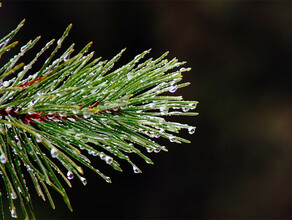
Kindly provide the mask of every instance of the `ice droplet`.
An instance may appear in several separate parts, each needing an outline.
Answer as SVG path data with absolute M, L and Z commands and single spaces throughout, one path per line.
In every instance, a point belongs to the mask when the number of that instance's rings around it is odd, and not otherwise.
M 74 178 L 74 174 L 70 171 L 68 171 L 67 174 L 67 178 L 70 180 Z
M 195 127 L 189 127 L 188 130 L 189 134 L 194 134 L 195 132 Z

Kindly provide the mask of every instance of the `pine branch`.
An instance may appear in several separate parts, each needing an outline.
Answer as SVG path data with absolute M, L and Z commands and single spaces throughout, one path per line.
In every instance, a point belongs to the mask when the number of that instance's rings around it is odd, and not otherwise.
M 176 135 L 182 129 L 187 129 L 191 135 L 195 132 L 195 127 L 175 122 L 166 121 L 163 117 L 177 115 L 194 116 L 198 113 L 188 111 L 196 108 L 197 101 L 184 101 L 181 96 L 170 96 L 169 93 L 173 93 L 178 89 L 189 85 L 189 83 L 179 83 L 182 78 L 182 73 L 191 69 L 182 67 L 186 62 L 180 62 L 175 58 L 170 60 L 166 60 L 167 53 L 156 59 L 141 60 L 150 50 L 144 52 L 136 56 L 132 61 L 113 71 L 113 67 L 125 50 L 123 50 L 109 61 L 101 61 L 101 58 L 93 58 L 93 52 L 87 53 L 92 43 L 87 44 L 78 54 L 73 55 L 73 43 L 59 58 L 55 56 L 72 27 L 69 25 L 38 72 L 30 72 L 33 65 L 46 50 L 54 45 L 55 39 L 48 42 L 27 66 L 17 61 L 37 43 L 40 37 L 30 41 L 22 47 L 19 52 L 0 68 L 0 168 L 3 181 L 1 189 L 6 191 L 12 218 L 18 216 L 14 203 L 17 197 L 22 210 L 22 214 L 25 219 L 35 219 L 31 200 L 26 179 L 30 178 L 37 193 L 43 200 L 49 200 L 52 208 L 56 208 L 48 188 L 53 189 L 61 195 L 68 207 L 72 210 L 69 200 L 64 188 L 64 183 L 71 187 L 70 181 L 75 175 L 85 186 L 87 182 L 83 174 L 83 167 L 88 167 L 102 177 L 106 182 L 110 183 L 111 179 L 93 166 L 85 153 L 98 157 L 116 170 L 122 171 L 118 160 L 125 160 L 131 164 L 135 173 L 142 172 L 131 160 L 127 153 L 136 153 L 148 163 L 153 164 L 152 160 L 139 149 L 145 148 L 149 152 L 167 151 L 166 147 L 162 146 L 152 139 L 161 137 L 167 139 L 171 142 L 189 143 L 189 141 Z M 0 57 L 12 48 L 16 46 L 18 42 L 11 42 L 15 35 L 23 25 L 23 20 L 15 30 L 0 40 Z M 0 212 L 4 219 L 2 199 L 3 190 L 0 194 Z

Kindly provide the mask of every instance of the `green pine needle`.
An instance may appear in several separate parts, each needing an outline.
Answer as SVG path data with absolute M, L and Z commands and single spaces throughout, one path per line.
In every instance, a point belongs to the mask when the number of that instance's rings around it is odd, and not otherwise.
M 182 115 L 189 116 L 194 116 L 198 113 L 188 111 L 196 108 L 197 101 L 184 101 L 181 96 L 171 96 L 176 90 L 189 85 L 189 83 L 179 83 L 182 78 L 182 73 L 191 69 L 182 67 L 186 62 L 180 62 L 175 58 L 170 60 L 166 60 L 167 53 L 156 59 L 141 60 L 150 50 L 144 52 L 136 56 L 132 61 L 113 71 L 114 64 L 118 61 L 125 49 L 108 61 L 93 58 L 93 52 L 87 52 L 92 43 L 85 46 L 81 51 L 74 55 L 73 43 L 59 58 L 55 56 L 73 25 L 69 25 L 60 39 L 56 42 L 55 47 L 38 72 L 30 72 L 33 65 L 46 50 L 54 45 L 55 39 L 48 42 L 29 64 L 18 63 L 19 59 L 37 43 L 40 37 L 30 41 L 22 47 L 19 52 L 0 68 L 0 171 L 3 181 L 0 193 L 0 215 L 4 220 L 4 210 L 2 197 L 6 192 L 12 217 L 18 217 L 14 203 L 17 200 L 20 204 L 22 215 L 25 219 L 35 219 L 30 195 L 28 189 L 33 188 L 25 183 L 29 177 L 38 195 L 44 200 L 48 200 L 53 208 L 56 208 L 48 189 L 53 189 L 61 195 L 70 210 L 72 209 L 63 185 L 65 183 L 71 188 L 70 181 L 75 175 L 85 186 L 87 182 L 83 174 L 83 167 L 90 168 L 103 178 L 106 182 L 110 183 L 111 179 L 93 166 L 86 154 L 92 155 L 108 164 L 118 171 L 122 171 L 118 162 L 119 158 L 130 163 L 135 173 L 142 172 L 131 160 L 127 153 L 135 153 L 145 160 L 149 165 L 154 163 L 142 152 L 152 152 L 167 151 L 167 148 L 157 143 L 152 139 L 162 137 L 178 143 L 189 143 L 189 141 L 176 135 L 182 129 L 187 129 L 191 135 L 195 131 L 195 127 L 175 122 L 166 121 L 164 116 Z M 24 19 L 16 29 L 0 40 L 0 57 L 12 48 L 16 46 L 18 42 L 10 42 L 15 35 L 24 24 Z

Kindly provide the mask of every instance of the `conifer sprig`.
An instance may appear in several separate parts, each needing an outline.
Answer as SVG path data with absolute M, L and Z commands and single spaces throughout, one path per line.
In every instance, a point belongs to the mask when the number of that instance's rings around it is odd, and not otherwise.
M 74 56 L 74 43 L 61 56 L 55 58 L 58 51 L 71 28 L 70 24 L 54 46 L 55 39 L 48 42 L 28 64 L 18 63 L 19 59 L 37 43 L 40 37 L 30 41 L 20 48 L 19 52 L 0 68 L 0 171 L 2 178 L 0 197 L 0 213 L 4 219 L 4 213 L 2 199 L 7 194 L 11 216 L 17 218 L 17 214 L 14 202 L 18 199 L 24 219 L 35 218 L 29 191 L 26 179 L 33 185 L 38 195 L 44 200 L 49 200 L 51 207 L 56 208 L 48 189 L 53 188 L 61 195 L 70 210 L 72 209 L 63 185 L 65 183 L 71 187 L 70 181 L 75 175 L 85 186 L 87 182 L 83 174 L 83 167 L 88 167 L 102 177 L 106 182 L 110 183 L 111 179 L 100 171 L 92 166 L 88 155 L 96 156 L 118 171 L 122 170 L 117 160 L 125 160 L 131 164 L 135 173 L 142 172 L 131 160 L 128 153 L 136 153 L 148 163 L 153 164 L 152 160 L 144 153 L 167 151 L 167 148 L 154 141 L 154 138 L 162 137 L 178 143 L 189 141 L 176 135 L 181 129 L 187 129 L 191 135 L 195 131 L 195 127 L 175 122 L 166 121 L 163 116 L 181 115 L 194 116 L 198 113 L 188 111 L 196 108 L 197 101 L 184 101 L 182 96 L 171 96 L 177 89 L 189 85 L 189 83 L 179 83 L 182 78 L 182 73 L 191 69 L 182 67 L 186 62 L 180 62 L 175 58 L 170 60 L 166 60 L 167 53 L 156 59 L 141 60 L 150 50 L 144 52 L 136 56 L 132 61 L 113 71 L 114 64 L 118 61 L 125 49 L 108 61 L 103 61 L 99 58 L 93 58 L 93 52 L 88 53 L 91 42 Z M 0 57 L 12 48 L 16 46 L 18 42 L 11 42 L 15 35 L 23 25 L 23 20 L 15 30 L 0 40 Z M 30 72 L 32 66 L 45 51 L 53 46 L 55 47 L 38 72 Z

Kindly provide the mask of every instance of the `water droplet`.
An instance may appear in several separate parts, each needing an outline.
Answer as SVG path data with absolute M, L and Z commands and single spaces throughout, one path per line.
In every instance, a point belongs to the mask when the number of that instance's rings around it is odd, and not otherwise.
M 21 51 L 24 51 L 26 49 L 26 45 L 25 45 L 21 47 Z
M 197 103 L 191 103 L 187 105 L 194 107 L 192 108 L 195 109 L 197 105 Z
M 148 135 L 150 138 L 154 138 L 155 136 L 154 132 L 149 131 L 148 134 Z
M 190 109 L 184 107 L 182 108 L 183 112 L 188 112 L 189 110 Z
M 62 39 L 59 39 L 57 42 L 58 46 L 59 45 L 62 43 Z
M 158 149 L 154 149 L 155 154 L 156 153 L 159 153 L 161 150 L 159 147 Z
M 76 135 L 75 133 L 75 137 L 78 141 L 81 137 L 81 134 L 77 133 Z
M 176 140 L 174 136 L 170 136 L 169 138 L 170 142 L 175 142 Z
M 65 56 L 63 60 L 65 62 L 69 60 L 70 56 L 68 55 L 69 56 Z
M 50 152 L 52 157 L 55 158 L 57 158 L 59 154 L 58 150 L 57 149 L 53 147 L 51 150 L 51 152 Z
M 17 195 L 14 193 L 12 193 L 10 194 L 12 199 L 14 200 L 17 199 Z
M 109 156 L 107 156 L 106 155 L 105 160 L 107 164 L 111 164 L 113 162 L 113 158 Z
M 107 176 L 105 178 L 107 183 L 111 183 L 111 178 Z
M 0 157 L 1 164 L 2 162 L 3 164 L 7 162 L 7 159 L 5 155 L 3 153 Z
M 53 119 L 54 118 L 54 114 L 53 113 L 49 113 L 46 115 L 48 119 Z
M 129 72 L 127 75 L 128 80 L 130 80 L 133 76 L 132 77 L 132 72 Z
M 83 116 L 86 120 L 87 119 L 91 117 L 89 113 L 84 112 Z
M 155 133 L 154 136 L 156 138 L 160 138 L 160 135 L 157 133 Z
M 81 180 L 84 186 L 85 185 L 87 184 L 87 179 L 83 177 L 81 177 Z
M 169 92 L 174 93 L 177 89 L 178 88 L 174 85 L 170 87 Z
M 188 130 L 189 134 L 194 134 L 195 132 L 195 127 L 189 127 Z
M 106 156 L 102 151 L 100 154 L 100 157 L 103 161 L 106 157 Z
M 12 209 L 11 210 L 11 215 L 13 218 L 17 218 L 17 216 L 15 208 L 14 208 Z
M 72 110 L 73 115 L 74 114 L 77 114 L 78 112 L 78 110 Z
M 147 148 L 147 152 L 149 153 L 153 152 L 153 149 L 151 148 Z
M 70 180 L 74 178 L 74 174 L 70 171 L 68 171 L 67 174 L 67 178 Z
M 133 165 L 133 169 L 134 173 L 141 173 L 142 172 L 137 166 Z
M 159 108 L 161 113 L 163 114 L 167 114 L 168 113 L 168 109 L 164 106 L 162 106 Z
M 42 139 L 36 139 L 37 143 L 41 143 L 42 141 Z
M 165 150 L 163 151 L 168 151 L 168 150 L 165 146 L 161 146 L 161 149 Z
M 154 103 L 150 103 L 149 106 L 150 108 L 154 108 L 155 104 Z
M 59 112 L 59 116 L 64 117 L 68 116 L 67 115 L 65 112 Z
M 8 81 L 4 81 L 3 84 L 4 87 L 8 87 L 9 86 L 9 82 Z

